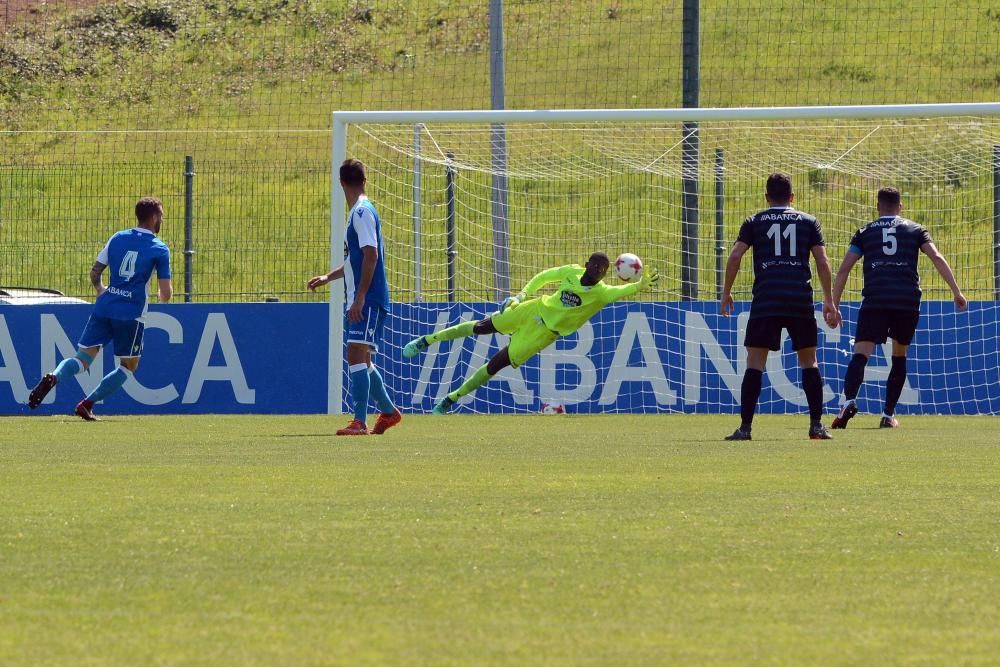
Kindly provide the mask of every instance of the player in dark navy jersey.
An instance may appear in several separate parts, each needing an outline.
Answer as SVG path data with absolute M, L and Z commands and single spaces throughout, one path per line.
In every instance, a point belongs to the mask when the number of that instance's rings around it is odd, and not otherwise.
M 307 284 L 313 290 L 334 280 L 344 278 L 347 309 L 345 321 L 345 335 L 352 397 L 355 409 L 354 418 L 349 425 L 337 431 L 337 435 L 355 435 L 380 434 L 399 423 L 403 418 L 386 391 L 381 374 L 372 362 L 372 352 L 377 352 L 389 304 L 389 293 L 385 267 L 385 257 L 381 221 L 374 206 L 365 193 L 366 175 L 363 163 L 355 159 L 347 159 L 340 167 L 340 180 L 349 208 L 345 237 L 345 263 L 328 273 L 311 278 Z M 380 414 L 372 430 L 368 430 L 366 422 L 369 398 L 374 399 Z
M 98 294 L 93 311 L 80 338 L 76 356 L 63 360 L 52 372 L 45 375 L 29 395 L 28 407 L 36 408 L 55 385 L 89 368 L 101 347 L 113 343 L 114 353 L 121 365 L 104 377 L 98 387 L 76 406 L 75 413 L 87 421 L 97 421 L 92 410 L 95 402 L 102 400 L 120 388 L 136 370 L 141 355 L 144 329 L 143 319 L 147 309 L 147 285 L 155 269 L 158 280 L 158 294 L 161 304 L 173 297 L 168 246 L 157 237 L 162 224 L 163 210 L 160 200 L 147 196 L 135 205 L 136 227 L 116 233 L 101 250 L 90 272 L 90 279 Z M 102 282 L 102 273 L 109 268 L 109 284 L 106 288 Z
M 769 351 L 779 351 L 782 331 L 787 330 L 802 370 L 802 384 L 809 405 L 810 423 L 808 434 L 811 439 L 827 439 L 831 437 L 822 424 L 822 381 L 816 356 L 817 336 L 809 256 L 814 257 L 824 296 L 823 314 L 831 326 L 839 325 L 839 314 L 834 306 L 831 289 L 832 275 L 820 226 L 815 217 L 791 207 L 794 197 L 790 177 L 781 173 L 773 173 L 767 179 L 765 195 L 770 207 L 747 219 L 743 224 L 727 262 L 724 288 L 720 306 L 723 315 L 729 315 L 734 305 L 731 291 L 745 253 L 752 247 L 754 271 L 753 296 L 744 343 L 747 350 L 747 366 L 741 386 L 741 426 L 726 440 L 750 440 L 752 422 L 761 389 L 763 372 Z
M 891 367 L 886 387 L 885 406 L 880 422 L 882 428 L 899 426 L 894 411 L 906 379 L 906 355 L 918 322 L 921 292 L 917 267 L 920 252 L 925 253 L 951 289 L 957 309 L 965 310 L 967 302 L 959 287 L 949 264 L 937 249 L 926 229 L 914 222 L 898 216 L 902 209 L 899 190 L 887 186 L 879 190 L 877 200 L 879 218 L 858 230 L 854 236 L 836 276 L 834 287 L 834 302 L 838 308 L 849 275 L 854 265 L 863 257 L 863 297 L 856 328 L 854 354 L 846 371 L 840 412 L 831 425 L 833 429 L 846 428 L 848 422 L 857 412 L 855 400 L 863 381 L 865 368 L 876 344 L 892 339 Z

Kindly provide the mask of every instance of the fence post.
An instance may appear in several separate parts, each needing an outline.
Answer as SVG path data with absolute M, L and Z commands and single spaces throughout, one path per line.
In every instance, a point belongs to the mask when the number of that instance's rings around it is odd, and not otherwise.
M 700 0 L 683 0 L 682 27 L 682 107 L 687 108 L 697 108 L 699 104 L 700 80 L 700 44 L 699 40 L 700 24 Z
M 491 189 L 493 240 L 493 256 L 495 300 L 499 301 L 510 294 L 509 233 L 508 221 L 509 211 L 508 202 L 507 151 L 506 129 L 504 123 L 492 123 L 491 128 L 492 166 L 492 185 Z M 505 56 L 503 18 L 503 0 L 490 0 L 489 30 L 490 38 L 490 76 L 491 108 L 496 110 L 505 109 Z
M 725 250 L 724 229 L 724 175 L 725 171 L 724 160 L 724 150 L 716 147 L 715 156 L 715 238 L 716 244 L 715 248 L 716 260 L 716 299 L 721 301 L 724 281 L 724 254 Z
M 1000 145 L 994 145 L 993 150 L 993 259 L 994 284 L 994 299 L 1000 302 Z
M 184 231 L 184 302 L 189 304 L 192 300 L 193 284 L 193 257 L 194 253 L 193 244 L 193 187 L 195 172 L 194 173 L 193 156 L 185 156 L 185 168 Z
M 455 154 L 447 152 L 446 179 L 447 223 L 447 266 L 448 288 L 448 302 L 455 302 L 456 280 L 456 260 L 457 256 L 456 243 L 456 220 L 455 181 L 456 171 L 452 162 Z
M 414 126 L 413 146 L 414 152 L 413 179 L 413 217 L 414 251 L 414 302 L 422 301 L 422 218 L 421 202 L 422 186 L 422 165 L 420 139 L 424 125 L 419 123 Z
M 698 296 L 698 232 L 699 218 L 698 203 L 700 154 L 698 122 L 684 122 L 682 130 L 682 197 L 681 284 L 683 300 L 696 300 Z M 699 11 L 699 0 L 684 0 L 682 19 L 682 104 L 684 108 L 697 108 L 699 104 L 700 70 L 699 37 L 700 22 Z

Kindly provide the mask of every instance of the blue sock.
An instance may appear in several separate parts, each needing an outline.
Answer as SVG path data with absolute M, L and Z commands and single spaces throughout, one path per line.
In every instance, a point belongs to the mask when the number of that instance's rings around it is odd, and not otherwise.
M 82 350 L 78 350 L 74 357 L 64 359 L 56 368 L 53 373 L 56 377 L 58 382 L 64 381 L 86 369 L 93 363 L 95 357 L 88 354 Z
M 116 391 L 126 382 L 131 373 L 120 366 L 104 377 L 96 389 L 86 398 L 95 403 L 102 400 Z
M 376 367 L 372 365 L 369 367 L 370 389 L 370 395 L 375 401 L 379 411 L 384 414 L 394 413 L 395 406 L 388 394 L 384 384 L 382 376 Z
M 354 364 L 349 367 L 349 371 L 351 386 L 351 393 L 354 404 L 354 418 L 360 422 L 365 423 L 367 418 L 367 410 L 371 384 L 367 364 Z
M 59 383 L 69 379 L 83 370 L 83 365 L 74 357 L 70 357 L 62 360 L 53 372 Z

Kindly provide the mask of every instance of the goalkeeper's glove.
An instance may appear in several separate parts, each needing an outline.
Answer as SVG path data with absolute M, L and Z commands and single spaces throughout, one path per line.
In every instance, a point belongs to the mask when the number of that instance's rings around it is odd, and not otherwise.
M 659 280 L 658 271 L 655 269 L 650 269 L 643 274 L 640 280 L 640 290 L 649 289 Z
M 521 293 L 507 297 L 501 304 L 500 307 L 499 312 L 505 312 L 509 308 L 516 308 L 526 297 L 523 291 Z

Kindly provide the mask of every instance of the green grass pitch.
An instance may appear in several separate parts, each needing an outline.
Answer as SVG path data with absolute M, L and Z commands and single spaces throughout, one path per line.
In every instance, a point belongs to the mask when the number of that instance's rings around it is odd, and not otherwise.
M 750 444 L 720 441 L 737 424 L 734 416 L 458 416 L 443 418 L 411 416 L 383 437 L 334 438 L 341 418 L 237 416 L 111 417 L 93 425 L 69 417 L 0 419 L 0 665 L 527 664 L 564 665 L 711 664 L 994 664 L 1000 652 L 1000 473 L 995 418 L 903 417 L 900 430 L 877 430 L 875 416 L 860 416 L 832 442 L 808 441 L 805 416 L 759 416 Z

